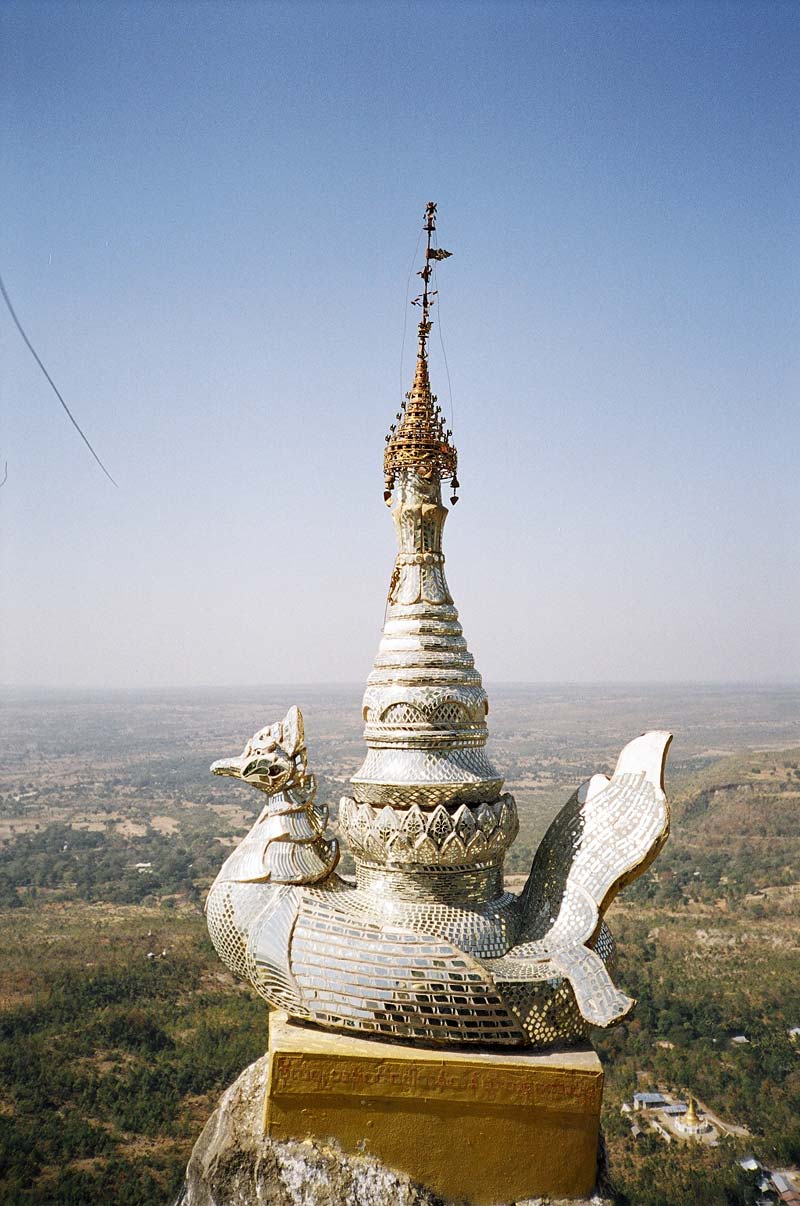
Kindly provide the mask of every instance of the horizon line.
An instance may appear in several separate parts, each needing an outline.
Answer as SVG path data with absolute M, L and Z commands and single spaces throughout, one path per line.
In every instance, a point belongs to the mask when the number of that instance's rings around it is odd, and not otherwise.
M 89 684 L 81 683 L 65 685 L 42 684 L 0 683 L 0 692 L 23 692 L 36 693 L 80 692 L 231 691 L 324 690 L 364 690 L 364 680 L 327 680 L 291 681 L 234 683 Z M 524 679 L 498 679 L 489 681 L 490 688 L 595 688 L 618 687 L 632 688 L 651 687 L 694 687 L 760 688 L 767 687 L 800 688 L 800 676 L 791 678 L 717 679 Z

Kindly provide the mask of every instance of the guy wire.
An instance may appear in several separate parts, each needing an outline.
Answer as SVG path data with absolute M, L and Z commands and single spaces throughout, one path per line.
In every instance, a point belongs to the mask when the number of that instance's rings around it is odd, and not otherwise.
M 451 430 L 455 431 L 454 414 L 454 405 L 452 388 L 446 352 L 443 337 L 441 318 L 441 295 L 438 290 L 438 281 L 436 268 L 434 263 L 433 277 L 437 292 L 437 301 L 439 306 L 438 317 L 438 329 L 445 368 L 449 394 L 451 417 Z
M 78 433 L 101 470 L 112 484 L 117 488 L 117 483 L 103 463 L 75 418 L 59 390 L 29 339 L 16 313 L 1 276 L 0 279 L 0 292 L 13 321 L 25 344 L 54 392 L 72 424 Z
M 422 234 L 422 229 L 420 229 L 414 253 L 412 258 L 407 280 L 404 310 L 404 314 L 403 331 L 401 343 L 400 370 L 400 397 L 401 405 L 405 395 L 403 369 L 404 348 L 406 337 L 410 287 L 410 283 L 417 257 Z

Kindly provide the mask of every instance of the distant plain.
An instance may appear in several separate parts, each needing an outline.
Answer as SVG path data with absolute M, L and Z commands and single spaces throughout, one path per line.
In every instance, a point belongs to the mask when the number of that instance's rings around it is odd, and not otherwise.
M 131 1206 L 165 1203 L 177 1192 L 188 1153 L 220 1091 L 265 1047 L 266 1008 L 216 960 L 201 913 L 205 892 L 230 846 L 246 833 L 260 806 L 258 793 L 208 774 L 211 760 L 240 751 L 250 734 L 297 702 L 304 712 L 311 764 L 337 830 L 337 802 L 364 754 L 359 687 L 274 687 L 165 691 L 7 691 L 0 702 L 0 933 L 6 972 L 0 994 L 0 1183 L 3 1203 L 70 1206 L 124 1199 Z M 787 1035 L 800 1021 L 800 825 L 800 686 L 488 685 L 492 756 L 518 802 L 521 832 L 506 862 L 510 887 L 519 887 L 546 826 L 577 785 L 595 771 L 610 772 L 621 746 L 646 728 L 674 731 L 666 787 L 673 803 L 672 837 L 656 865 L 612 906 L 611 924 L 620 941 L 619 983 L 640 1000 L 631 1022 L 595 1039 L 608 1067 L 604 1122 L 617 1203 L 694 1203 L 700 1185 L 708 1204 L 751 1201 L 733 1156 L 746 1148 L 787 1166 L 800 1163 L 800 1060 Z M 690 1092 L 746 1134 L 734 1147 L 681 1153 L 657 1141 L 635 1142 L 618 1109 L 635 1089 L 659 1084 Z M 742 1031 L 752 1040 L 734 1048 L 729 1039 Z

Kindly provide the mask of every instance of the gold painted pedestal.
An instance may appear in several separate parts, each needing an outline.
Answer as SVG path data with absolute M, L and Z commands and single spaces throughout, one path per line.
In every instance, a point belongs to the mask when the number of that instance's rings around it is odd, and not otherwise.
M 325 1032 L 289 1022 L 282 1012 L 270 1017 L 269 1068 L 265 1105 L 265 1134 L 274 1139 L 332 1138 L 350 1152 L 364 1152 L 450 1198 L 464 1199 L 478 1206 L 539 1196 L 588 1197 L 595 1184 L 603 1073 L 599 1058 L 588 1043 L 562 1052 L 518 1053 L 430 1050 Z

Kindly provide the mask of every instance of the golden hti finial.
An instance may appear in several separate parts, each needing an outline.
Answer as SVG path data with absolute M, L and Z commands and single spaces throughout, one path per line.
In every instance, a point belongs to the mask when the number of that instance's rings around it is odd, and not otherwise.
M 432 237 L 436 229 L 436 203 L 427 202 L 423 228 L 426 233 L 425 264 L 418 274 L 423 280 L 423 292 L 410 303 L 421 308 L 422 316 L 418 326 L 418 349 L 414 381 L 387 436 L 384 457 L 385 501 L 390 504 L 397 472 L 402 469 L 410 469 L 427 478 L 450 479 L 453 492 L 451 498 L 453 506 L 458 501 L 457 452 L 451 442 L 452 430 L 446 429 L 444 418 L 430 387 L 428 371 L 428 339 L 432 325 L 430 314 L 437 291 L 429 289 L 434 262 L 449 258 L 450 252 L 432 245 Z

